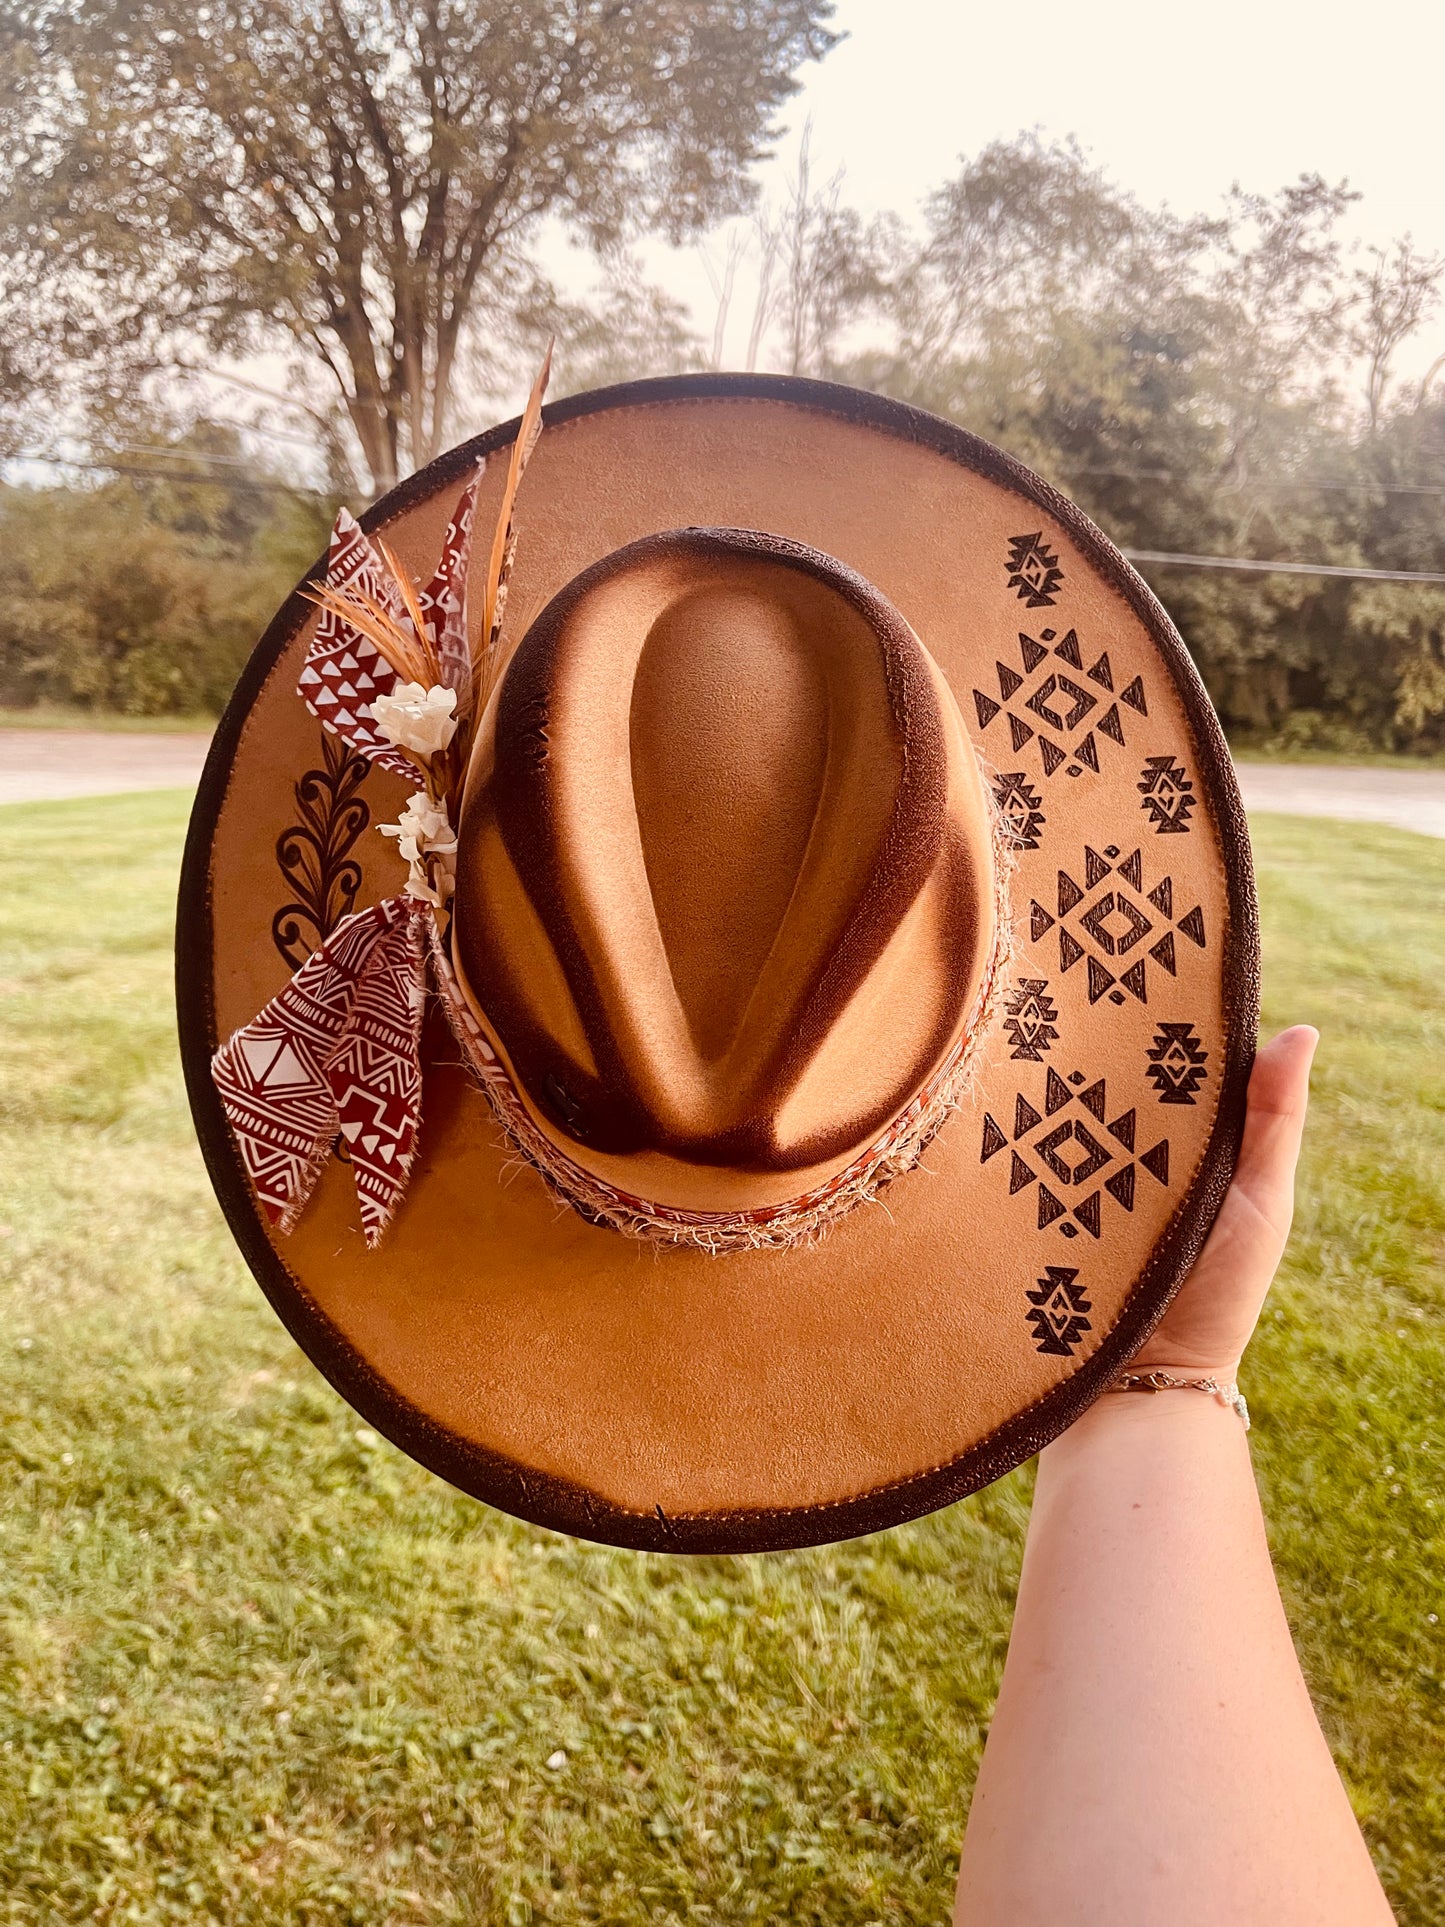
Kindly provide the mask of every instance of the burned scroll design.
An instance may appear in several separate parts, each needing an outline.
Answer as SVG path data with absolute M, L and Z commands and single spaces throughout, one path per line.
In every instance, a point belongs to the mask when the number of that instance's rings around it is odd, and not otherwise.
M 350 853 L 370 821 L 370 808 L 359 793 L 369 771 L 369 763 L 330 731 L 321 733 L 322 767 L 307 769 L 293 787 L 299 820 L 283 831 L 276 841 L 276 861 L 293 896 L 276 911 L 271 926 L 273 940 L 283 959 L 297 969 L 354 908 L 362 877 L 362 865 Z

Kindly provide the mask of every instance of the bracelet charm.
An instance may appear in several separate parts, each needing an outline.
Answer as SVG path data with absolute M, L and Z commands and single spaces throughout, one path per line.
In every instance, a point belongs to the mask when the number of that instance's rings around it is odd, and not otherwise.
M 1248 1433 L 1251 1424 L 1247 1402 L 1235 1383 L 1219 1381 L 1211 1377 L 1195 1378 L 1181 1378 L 1162 1371 L 1147 1371 L 1138 1373 L 1128 1372 L 1120 1375 L 1107 1389 L 1111 1393 L 1134 1392 L 1154 1393 L 1175 1389 L 1193 1389 L 1207 1394 L 1220 1404 L 1234 1411 Z

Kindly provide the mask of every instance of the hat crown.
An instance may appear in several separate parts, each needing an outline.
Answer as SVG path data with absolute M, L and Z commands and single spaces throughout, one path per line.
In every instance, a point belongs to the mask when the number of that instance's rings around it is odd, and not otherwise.
M 978 772 L 947 687 L 898 611 L 844 565 L 800 545 L 749 531 L 683 530 L 648 538 L 606 558 L 563 589 L 520 642 L 479 734 L 462 815 L 453 939 L 460 975 L 538 1122 L 576 1162 L 640 1195 L 687 1208 L 737 1210 L 791 1196 L 856 1155 L 909 1102 L 960 1035 L 993 941 L 991 842 Z

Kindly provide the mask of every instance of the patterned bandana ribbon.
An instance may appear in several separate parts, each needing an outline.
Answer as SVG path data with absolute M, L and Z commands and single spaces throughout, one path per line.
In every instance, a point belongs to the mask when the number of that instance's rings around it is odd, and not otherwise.
M 212 1061 L 212 1074 L 249 1175 L 266 1214 L 284 1232 L 290 1230 L 309 1199 L 334 1146 L 344 1144 L 352 1166 L 367 1246 L 376 1246 L 407 1186 L 420 1122 L 422 1083 L 420 1040 L 435 911 L 427 904 L 399 895 L 345 918 L 254 1021 L 234 1034 Z

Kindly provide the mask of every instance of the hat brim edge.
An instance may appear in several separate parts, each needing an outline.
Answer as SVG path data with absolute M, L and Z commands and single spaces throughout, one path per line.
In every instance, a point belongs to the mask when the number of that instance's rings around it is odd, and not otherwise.
M 1203 761 L 1222 843 L 1231 924 L 1222 977 L 1227 1032 L 1215 1124 L 1193 1182 L 1104 1341 L 1072 1375 L 949 1462 L 845 1499 L 801 1507 L 671 1514 L 625 1510 L 576 1483 L 524 1468 L 433 1420 L 393 1388 L 334 1326 L 268 1239 L 208 1067 L 217 1044 L 210 852 L 245 724 L 276 662 L 312 611 L 300 590 L 325 575 L 326 555 L 319 556 L 261 636 L 217 725 L 198 785 L 182 857 L 177 905 L 176 1007 L 183 1076 L 205 1164 L 230 1229 L 255 1279 L 283 1325 L 332 1386 L 374 1429 L 461 1491 L 543 1528 L 629 1549 L 707 1554 L 795 1550 L 888 1529 L 958 1501 L 1027 1461 L 1083 1414 L 1157 1326 L 1201 1249 L 1229 1187 L 1243 1131 L 1247 1087 L 1257 1039 L 1260 990 L 1259 921 L 1246 817 L 1224 734 L 1193 660 L 1163 607 L 1116 547 L 1075 505 L 1005 452 L 949 422 L 900 402 L 834 384 L 783 376 L 713 374 L 651 379 L 594 390 L 548 405 L 543 422 L 553 424 L 612 409 L 688 400 L 765 399 L 820 411 L 920 444 L 1014 492 L 1050 515 L 1144 624 L 1173 677 Z M 480 459 L 512 443 L 521 424 L 518 416 L 459 446 L 398 485 L 358 518 L 369 533 L 462 479 Z

